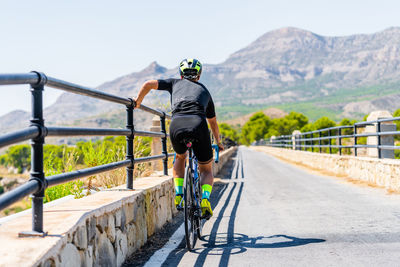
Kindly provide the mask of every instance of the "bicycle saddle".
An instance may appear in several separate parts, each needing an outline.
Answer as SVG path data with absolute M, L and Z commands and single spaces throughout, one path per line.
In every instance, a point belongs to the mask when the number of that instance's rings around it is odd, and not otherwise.
M 188 148 L 192 146 L 193 143 L 197 142 L 197 140 L 193 138 L 184 138 L 182 142 L 183 142 Z

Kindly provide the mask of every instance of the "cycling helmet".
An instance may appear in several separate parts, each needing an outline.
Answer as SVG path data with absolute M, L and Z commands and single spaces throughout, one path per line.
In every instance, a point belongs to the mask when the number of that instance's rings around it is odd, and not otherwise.
M 199 77 L 200 77 L 202 70 L 202 64 L 196 59 L 184 59 L 180 64 L 179 71 L 182 78 L 190 79 L 191 80 L 196 79 Z

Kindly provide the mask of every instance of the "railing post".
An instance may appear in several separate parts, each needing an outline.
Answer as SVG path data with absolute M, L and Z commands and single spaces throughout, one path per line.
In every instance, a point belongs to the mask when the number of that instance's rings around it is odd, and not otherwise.
M 338 139 L 339 151 L 339 155 L 342 155 L 342 146 L 341 148 L 342 144 L 342 137 L 341 139 L 342 132 L 340 127 L 338 130 Z
M 379 120 L 376 125 L 376 133 L 378 134 L 377 137 L 377 146 L 378 154 L 378 158 L 382 158 L 381 147 L 380 149 L 381 143 L 381 138 L 380 134 L 381 130 L 381 123 Z
M 306 133 L 304 136 L 304 147 L 305 151 L 308 151 L 307 143 L 309 142 L 307 142 L 308 136 Z
M 310 139 L 311 143 L 311 152 L 314 152 L 314 142 L 313 137 L 314 139 L 314 133 L 309 134 L 311 135 L 311 141 Z
M 154 138 L 156 137 L 152 138 L 151 149 L 151 155 L 156 156 L 154 155 L 158 155 L 162 153 L 162 145 L 161 138 Z M 150 129 L 150 131 L 155 132 L 161 132 L 161 124 L 160 117 L 158 116 L 154 116 L 152 120 L 152 126 Z M 152 162 L 152 170 L 155 171 L 161 171 L 163 167 L 161 165 L 161 161 L 157 160 L 157 161 Z
M 384 119 L 389 119 L 393 117 L 389 111 L 382 110 L 380 111 L 374 111 L 367 117 L 367 121 L 374 121 L 374 123 L 366 126 L 365 133 L 375 134 L 372 136 L 367 136 L 367 145 L 372 146 L 367 149 L 367 153 L 368 157 L 387 158 L 395 159 L 395 155 L 394 150 L 390 149 L 383 149 L 380 147 L 391 146 L 395 145 L 394 135 L 385 135 L 381 136 L 380 134 L 386 132 L 396 131 L 396 124 L 389 121 L 383 122 L 379 120 Z
M 357 156 L 357 146 L 356 148 L 357 144 L 357 136 L 356 138 L 357 130 L 357 125 L 354 125 L 353 128 L 354 145 L 354 156 Z
M 321 140 L 322 134 L 320 130 L 318 131 L 319 135 L 318 143 L 319 147 L 319 153 L 322 153 Z
M 126 144 L 127 148 L 126 153 L 126 159 L 131 161 L 131 163 L 126 169 L 127 174 L 126 183 L 127 189 L 133 189 L 133 182 L 134 160 L 134 154 L 133 149 L 134 133 L 133 112 L 133 107 L 134 103 L 132 99 L 130 99 L 131 101 L 131 105 L 126 106 L 127 116 L 127 123 L 126 128 L 130 130 L 131 130 L 131 134 L 128 136 L 126 136 Z
M 292 146 L 293 150 L 301 150 L 301 142 L 299 142 L 300 137 L 301 133 L 299 130 L 294 130 L 296 131 L 293 131 L 291 136 L 292 142 Z
M 329 154 L 332 154 L 331 141 L 332 140 L 331 137 L 331 130 L 328 130 L 329 144 Z
M 270 138 L 270 142 L 272 147 L 275 147 L 276 136 L 271 136 Z
M 168 161 L 167 142 L 167 137 L 166 128 L 165 113 L 162 114 L 164 115 L 160 117 L 161 125 L 161 132 L 164 133 L 164 137 L 162 137 L 162 152 L 165 156 L 164 160 L 163 161 L 163 167 L 164 175 L 168 175 Z
M 47 181 L 46 181 L 43 169 L 43 146 L 46 133 L 46 128 L 44 127 L 43 110 L 43 92 L 47 79 L 45 75 L 37 72 L 40 81 L 35 85 L 31 85 L 31 99 L 32 117 L 29 125 L 38 127 L 40 134 L 35 138 L 31 139 L 31 165 L 30 180 L 37 180 L 40 186 L 40 189 L 32 195 L 32 231 L 18 233 L 20 237 L 29 236 L 45 236 L 46 234 L 43 230 L 43 201 L 45 190 L 47 186 Z

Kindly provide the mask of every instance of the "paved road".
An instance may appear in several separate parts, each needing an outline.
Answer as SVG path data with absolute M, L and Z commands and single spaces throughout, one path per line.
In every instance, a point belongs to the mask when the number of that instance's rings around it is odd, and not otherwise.
M 230 169 L 225 170 L 225 176 L 214 197 L 214 217 L 207 222 L 204 228 L 207 241 L 198 241 L 194 252 L 187 252 L 181 241 L 179 247 L 164 255 L 166 259 L 160 266 L 316 266 L 400 266 L 400 195 L 388 195 L 384 190 L 358 186 L 345 182 L 338 178 L 318 176 L 282 162 L 262 152 L 257 152 L 245 147 L 240 147 Z

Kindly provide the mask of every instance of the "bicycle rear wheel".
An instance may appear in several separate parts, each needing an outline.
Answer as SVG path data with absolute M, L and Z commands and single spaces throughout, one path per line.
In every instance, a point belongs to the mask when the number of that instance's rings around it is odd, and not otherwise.
M 190 251 L 194 248 L 197 237 L 196 236 L 195 229 L 196 225 L 194 215 L 195 210 L 194 209 L 194 194 L 192 185 L 193 179 L 191 170 L 187 164 L 185 171 L 184 182 L 184 215 L 185 233 L 185 237 L 187 249 Z
M 202 240 L 202 233 L 203 221 L 201 218 L 201 210 L 198 210 L 199 213 L 196 219 L 196 220 L 197 238 L 201 240 Z M 196 198 L 201 204 L 202 190 L 200 182 L 200 173 L 198 173 L 199 177 L 199 180 L 197 181 L 196 192 Z

